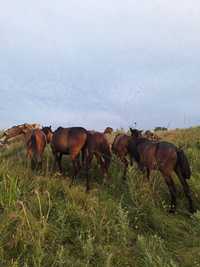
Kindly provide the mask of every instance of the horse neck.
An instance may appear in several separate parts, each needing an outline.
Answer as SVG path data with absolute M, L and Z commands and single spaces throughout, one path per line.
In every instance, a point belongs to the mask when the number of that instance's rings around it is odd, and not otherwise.
M 51 143 L 53 137 L 53 133 L 50 133 L 47 135 L 46 136 L 47 143 Z M 48 137 L 49 135 L 49 139 Z
M 137 163 L 140 163 L 140 157 L 138 149 L 138 146 L 141 144 L 148 142 L 148 139 L 147 139 L 143 137 L 137 137 L 139 138 L 135 138 L 131 141 L 134 141 L 130 144 L 132 144 L 130 147 L 130 152 L 129 152 L 133 158 L 134 158 Z

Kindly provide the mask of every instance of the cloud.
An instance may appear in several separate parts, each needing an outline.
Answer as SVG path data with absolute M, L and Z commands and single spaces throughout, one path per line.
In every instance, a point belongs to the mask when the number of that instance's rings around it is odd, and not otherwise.
M 0 34 L 1 38 L 0 49 L 0 127 L 5 127 L 19 122 L 30 121 L 47 122 L 56 125 L 70 125 L 77 123 L 92 128 L 101 129 L 108 125 L 116 127 L 127 127 L 135 120 L 141 128 L 149 128 L 159 125 L 166 125 L 170 122 L 173 127 L 187 126 L 200 123 L 199 117 L 198 101 L 200 94 L 199 88 L 200 80 L 198 72 L 200 66 L 199 51 L 200 40 L 199 33 L 200 18 L 198 12 L 200 5 L 199 1 L 195 0 L 191 2 L 177 0 L 172 3 L 165 0 L 143 0 L 139 2 L 132 0 L 121 1 L 117 0 L 95 2 L 91 0 L 82 1 L 78 0 L 70 1 L 28 1 L 23 0 L 15 1 L 8 0 L 2 4 L 0 12 Z

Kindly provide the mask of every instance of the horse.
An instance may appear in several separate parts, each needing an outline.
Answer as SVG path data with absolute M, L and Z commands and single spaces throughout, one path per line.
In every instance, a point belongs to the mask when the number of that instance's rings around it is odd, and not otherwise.
M 98 132 L 94 131 L 88 131 L 88 134 L 86 146 L 84 151 L 85 155 L 86 173 L 87 176 L 89 176 L 88 172 L 91 165 L 92 160 L 94 156 L 96 157 L 97 161 L 100 165 L 101 169 L 104 179 L 109 177 L 108 176 L 108 172 L 111 160 L 111 153 L 109 145 L 107 140 L 103 133 Z M 88 179 L 87 190 L 89 190 L 89 178 L 86 179 Z
M 152 141 L 159 141 L 160 139 L 160 137 L 154 133 L 149 130 L 148 130 L 144 132 L 143 137 L 144 137 Z
M 189 163 L 184 151 L 180 149 L 173 144 L 165 141 L 154 142 L 147 139 L 139 136 L 138 130 L 132 128 L 131 132 L 133 137 L 129 144 L 129 151 L 130 155 L 138 164 L 141 170 L 146 170 L 148 180 L 150 177 L 150 172 L 153 170 L 159 170 L 163 176 L 168 187 L 171 197 L 171 203 L 169 212 L 174 213 L 176 210 L 176 188 L 172 178 L 173 171 L 175 172 L 179 179 L 182 185 L 185 195 L 188 200 L 189 204 L 189 211 L 194 212 L 193 202 L 191 196 L 190 188 L 187 182 L 191 175 L 191 171 Z
M 129 143 L 132 137 L 125 134 L 117 134 L 115 138 L 112 145 L 112 150 L 115 155 L 119 158 L 124 165 L 123 179 L 127 178 L 126 177 L 127 170 L 129 163 L 127 157 L 129 154 L 129 150 L 128 152 L 129 147 Z M 130 158 L 130 162 L 132 166 L 132 158 Z
M 23 124 L 14 126 L 6 130 L 5 131 L 3 134 L 2 138 L 4 138 L 4 143 L 7 143 L 9 139 L 10 139 L 14 138 L 18 136 L 27 134 L 27 133 L 32 131 L 34 129 L 39 129 L 40 125 L 38 124 L 29 124 L 25 123 Z
M 86 144 L 88 133 L 86 129 L 82 127 L 74 127 L 66 128 L 60 127 L 53 133 L 52 137 L 51 144 L 52 151 L 55 159 L 54 164 L 54 169 L 57 163 L 61 174 L 63 171 L 61 163 L 62 157 L 64 155 L 70 155 L 71 161 L 72 159 L 73 169 L 73 175 L 70 186 L 72 185 L 81 168 L 80 162 L 79 160 L 79 156 L 81 152 L 85 155 L 85 151 L 84 151 Z M 88 180 L 86 186 L 88 189 Z
M 48 143 L 52 140 L 47 132 L 51 131 L 51 126 L 49 127 L 44 127 L 40 130 L 41 129 L 36 129 L 32 130 L 31 134 L 26 144 L 27 148 L 27 158 L 31 159 L 31 162 L 32 170 L 35 166 L 35 161 L 38 167 L 42 165 L 42 156 L 44 152 L 47 143 Z
M 53 132 L 51 126 L 47 126 L 49 127 L 42 127 L 42 131 L 45 133 L 48 145 L 50 143 L 51 143 L 53 135 Z
M 110 127 L 106 127 L 104 131 L 104 134 L 112 134 L 113 130 L 114 129 Z

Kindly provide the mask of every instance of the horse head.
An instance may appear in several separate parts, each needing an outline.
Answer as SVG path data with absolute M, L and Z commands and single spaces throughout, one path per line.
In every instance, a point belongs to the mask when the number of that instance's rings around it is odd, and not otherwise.
M 42 130 L 46 136 L 47 140 L 47 143 L 50 143 L 52 139 L 53 133 L 52 128 L 51 130 L 51 126 L 44 126 L 46 127 L 42 127 Z
M 142 134 L 143 130 L 132 129 L 130 126 L 129 130 L 130 128 L 131 135 L 132 137 L 137 138 L 142 137 Z

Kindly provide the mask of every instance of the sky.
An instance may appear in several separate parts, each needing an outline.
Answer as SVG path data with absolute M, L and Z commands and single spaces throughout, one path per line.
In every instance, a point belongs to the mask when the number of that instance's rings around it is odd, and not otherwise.
M 108 126 L 115 128 L 127 128 L 137 122 L 137 127 L 143 129 L 153 128 L 157 126 L 163 126 L 173 128 L 188 127 L 200 124 L 200 25 L 200 0 L 176 0 L 172 1 L 164 0 L 103 0 L 99 1 L 89 0 L 41 0 L 9 0 L 5 1 L 0 0 L 1 5 L 0 14 L 0 128 L 5 128 L 26 122 L 36 122 L 42 125 L 51 125 L 55 128 L 60 127 L 83 126 L 89 129 L 101 130 Z

